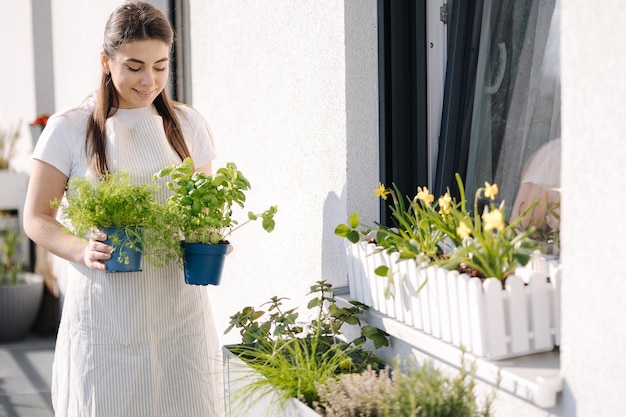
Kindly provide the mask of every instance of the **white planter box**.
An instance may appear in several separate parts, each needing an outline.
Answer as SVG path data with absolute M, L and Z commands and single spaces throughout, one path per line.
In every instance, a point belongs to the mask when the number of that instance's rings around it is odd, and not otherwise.
M 373 254 L 374 245 L 363 242 L 355 245 L 348 243 L 348 252 L 351 296 L 378 311 L 406 324 L 476 355 L 496 360 L 549 351 L 560 344 L 560 311 L 561 269 L 557 261 L 549 262 L 537 255 L 527 267 L 519 269 L 519 276 L 508 277 L 504 290 L 500 281 L 492 278 L 484 281 L 438 267 L 419 267 L 412 261 L 397 262 L 397 257 L 391 257 L 385 254 Z M 383 302 L 385 279 L 374 274 L 374 269 L 383 263 L 394 269 L 393 297 Z M 364 288 L 371 289 L 369 299 L 362 294 Z M 416 291 L 425 283 L 422 290 Z M 351 290 L 354 282 L 355 290 Z
M 222 348 L 224 365 L 224 374 L 226 417 L 319 417 L 321 416 L 305 404 L 294 398 L 281 405 L 276 392 L 246 394 L 245 399 L 240 389 L 253 381 L 264 378 L 236 356 L 226 346 Z

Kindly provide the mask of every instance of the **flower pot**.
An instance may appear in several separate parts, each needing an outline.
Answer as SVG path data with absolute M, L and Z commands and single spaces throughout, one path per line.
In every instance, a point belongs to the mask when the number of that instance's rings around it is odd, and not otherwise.
M 143 258 L 142 244 L 139 237 L 136 233 L 141 234 L 141 229 L 134 227 L 107 227 L 100 230 L 107 235 L 107 239 L 103 242 L 114 247 L 114 251 L 111 258 L 103 262 L 107 265 L 106 273 L 127 272 L 136 272 L 142 270 Z M 134 233 L 127 233 L 134 230 Z
M 41 275 L 30 273 L 24 273 L 20 276 L 26 281 L 24 283 L 7 285 L 0 285 L 0 342 L 15 341 L 24 338 L 32 327 L 36 319 L 44 293 L 44 281 Z
M 228 253 L 229 248 L 229 244 L 217 244 L 187 243 L 183 242 L 183 252 L 185 283 L 192 285 L 219 285 L 221 279 L 225 258 Z
M 425 333 L 479 356 L 494 360 L 507 359 L 551 350 L 560 344 L 560 309 L 561 271 L 557 260 L 548 260 L 537 252 L 526 267 L 518 269 L 517 276 L 508 277 L 503 290 L 501 281 L 491 278 L 484 281 L 438 267 L 416 266 L 413 261 L 400 261 L 387 255 L 377 254 L 388 259 L 372 256 L 375 245 L 360 241 L 357 250 L 349 251 L 354 256 L 349 260 L 354 264 L 347 271 L 356 275 L 349 278 L 350 282 L 372 290 L 372 298 L 363 302 L 373 309 L 405 323 Z M 384 287 L 380 285 L 385 279 L 374 274 L 372 270 L 381 265 L 387 265 L 394 269 L 394 279 L 402 284 L 395 290 L 411 306 L 404 311 L 404 316 L 393 316 L 394 311 L 380 302 Z

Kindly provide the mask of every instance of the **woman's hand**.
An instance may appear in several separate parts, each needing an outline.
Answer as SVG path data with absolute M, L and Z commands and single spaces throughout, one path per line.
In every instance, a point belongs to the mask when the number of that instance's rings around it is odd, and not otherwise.
M 83 264 L 89 268 L 99 270 L 106 270 L 106 265 L 103 261 L 110 259 L 115 248 L 102 242 L 107 239 L 107 235 L 101 232 L 94 232 L 90 237 L 83 253 Z

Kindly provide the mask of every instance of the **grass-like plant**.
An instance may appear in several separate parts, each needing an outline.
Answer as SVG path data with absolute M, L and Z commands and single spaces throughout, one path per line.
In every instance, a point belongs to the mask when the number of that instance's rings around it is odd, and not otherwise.
M 69 181 L 64 201 L 54 200 L 51 205 L 60 209 L 70 222 L 66 230 L 80 237 L 87 238 L 94 230 L 112 227 L 119 227 L 125 232 L 108 236 L 113 245 L 122 244 L 120 236 L 126 235 L 130 250 L 141 251 L 146 248 L 146 258 L 156 265 L 163 265 L 176 257 L 175 231 L 171 230 L 170 224 L 163 206 L 156 201 L 155 194 L 159 186 L 154 183 L 137 185 L 133 183 L 128 172 L 107 173 L 99 180 L 81 176 L 74 177 Z M 119 263 L 128 263 L 128 254 L 124 249 L 116 252 Z
M 0 285 L 4 284 L 13 285 L 19 284 L 25 281 L 21 278 L 22 266 L 22 260 L 18 251 L 23 237 L 12 227 L 9 227 L 1 233 L 0 238 Z M 1 221 L 5 216 L 0 216 Z
M 262 395 L 271 392 L 279 392 L 281 401 L 297 398 L 310 405 L 319 399 L 317 388 L 319 383 L 323 383 L 343 373 L 361 372 L 369 366 L 379 370 L 386 364 L 373 353 L 362 348 L 368 338 L 377 348 L 388 345 L 388 336 L 384 331 L 368 326 L 363 326 L 358 337 L 350 341 L 344 340 L 341 328 L 344 324 L 361 324 L 358 316 L 366 310 L 366 306 L 358 302 L 352 301 L 350 307 L 339 307 L 334 297 L 335 289 L 327 281 L 318 281 L 311 289 L 310 293 L 313 297 L 308 304 L 309 309 L 314 309 L 317 313 L 309 323 L 299 323 L 297 309 L 283 309 L 283 298 L 274 297 L 267 304 L 267 311 L 247 307 L 232 316 L 230 324 L 225 333 L 239 327 L 243 344 L 231 346 L 230 350 L 265 378 L 254 379 L 238 393 L 239 398 L 246 398 L 253 393 Z
M 233 217 L 233 207 L 238 206 L 243 208 L 246 200 L 245 192 L 250 189 L 250 183 L 233 162 L 227 163 L 225 167 L 219 168 L 214 175 L 208 175 L 202 172 L 195 172 L 192 158 L 186 158 L 182 163 L 165 168 L 155 174 L 155 178 L 170 177 L 166 187 L 174 193 L 166 203 L 172 222 L 180 229 L 186 243 L 207 243 L 211 244 L 226 243 L 231 233 L 249 222 L 261 219 L 262 227 L 268 232 L 273 231 L 275 225 L 274 216 L 277 210 L 277 206 L 272 206 L 264 212 L 257 214 L 249 211 L 247 220 L 241 223 Z

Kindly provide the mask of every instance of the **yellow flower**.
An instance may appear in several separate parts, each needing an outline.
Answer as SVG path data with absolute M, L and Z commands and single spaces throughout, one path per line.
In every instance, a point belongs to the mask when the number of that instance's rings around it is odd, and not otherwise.
M 379 186 L 373 191 L 376 196 L 384 199 L 385 200 L 387 199 L 387 195 L 390 193 L 388 192 L 384 185 L 385 184 L 379 183 Z
M 428 188 L 426 187 L 418 187 L 417 190 L 418 191 L 414 201 L 418 200 L 422 201 L 428 205 L 434 201 L 434 195 L 430 194 Z
M 485 231 L 489 231 L 494 230 L 500 231 L 504 229 L 504 221 L 503 216 L 501 210 L 495 209 L 490 212 L 487 210 L 483 213 L 482 218 L 484 223 L 484 227 Z
M 484 194 L 486 198 L 490 198 L 491 200 L 495 200 L 495 198 L 499 191 L 497 184 L 492 185 L 485 181 Z
M 449 193 L 447 191 L 446 194 L 438 199 L 438 203 L 440 208 L 439 213 L 443 218 L 446 215 L 450 214 L 452 199 Z
M 456 231 L 457 235 L 462 239 L 466 239 L 470 236 L 471 230 L 467 225 L 465 222 L 461 222 L 457 228 Z

